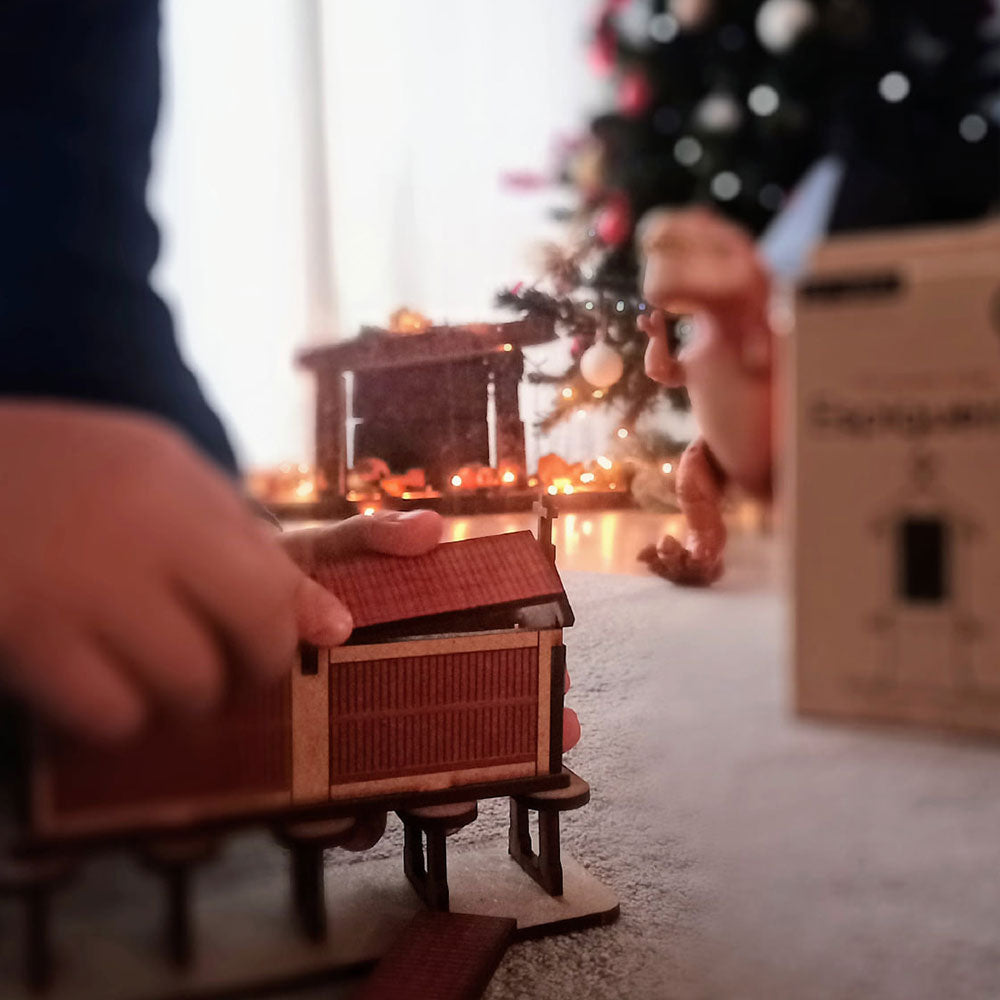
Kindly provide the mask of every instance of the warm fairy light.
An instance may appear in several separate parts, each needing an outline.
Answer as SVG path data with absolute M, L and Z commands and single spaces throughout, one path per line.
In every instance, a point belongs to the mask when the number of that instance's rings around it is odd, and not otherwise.
M 673 467 L 670 461 L 662 464 L 662 472 L 667 475 L 673 471 Z
M 586 472 L 580 475 L 580 479 L 581 483 L 592 483 L 595 479 L 595 474 L 591 472 Z
M 412 493 L 408 491 L 404 491 L 401 495 L 402 499 L 411 499 L 412 497 Z
M 458 487 L 462 485 L 463 480 L 461 476 L 456 474 L 452 476 L 450 481 L 452 486 Z
M 533 487 L 537 486 L 539 482 L 538 477 L 533 476 L 528 479 L 528 486 Z
M 364 508 L 363 512 L 362 512 L 364 516 L 374 516 L 376 511 L 374 507 L 369 506 Z
M 581 530 L 582 534 L 589 537 L 592 533 L 593 529 L 593 525 L 591 521 L 587 520 L 589 521 L 584 521 L 581 525 Z
M 595 389 L 592 394 L 593 398 L 597 399 L 601 399 L 604 395 L 604 391 L 601 389 Z
M 562 490 L 565 495 L 572 495 L 575 491 L 574 487 L 571 483 L 567 483 Z
M 609 489 L 612 490 L 616 490 L 617 488 L 617 484 L 615 483 L 610 483 L 609 485 Z
M 554 485 L 550 485 L 547 489 L 547 493 L 550 495 L 556 495 L 558 492 L 558 488 Z
M 306 480 L 299 483 L 296 488 L 295 491 L 296 496 L 303 499 L 312 495 L 314 491 L 314 483 L 310 480 Z
M 618 438 L 623 439 L 627 438 L 629 433 L 626 427 L 621 427 L 616 431 Z
M 510 352 L 514 349 L 512 343 L 504 343 L 502 346 L 502 350 L 505 352 Z
M 602 469 L 607 470 L 611 470 L 613 466 L 612 461 L 608 458 L 604 456 L 601 456 L 596 459 L 597 463 Z
M 298 466 L 298 472 L 303 475 L 309 474 L 310 469 L 309 465 L 305 463 L 300 463 Z
M 619 300 L 616 304 L 616 310 L 620 313 L 625 311 L 626 304 L 623 300 Z
M 572 387 L 567 386 L 562 389 L 561 394 L 563 398 L 568 400 L 573 398 L 574 393 Z
M 503 483 L 509 484 L 515 482 L 516 476 L 512 471 L 508 470 L 502 473 L 501 479 Z

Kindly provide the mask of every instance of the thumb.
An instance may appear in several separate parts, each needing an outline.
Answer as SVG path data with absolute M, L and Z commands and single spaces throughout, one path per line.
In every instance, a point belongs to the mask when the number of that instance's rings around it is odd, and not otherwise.
M 295 617 L 300 640 L 322 647 L 339 646 L 348 639 L 353 629 L 353 621 L 349 610 L 332 594 L 305 574 L 301 574 L 295 597 Z

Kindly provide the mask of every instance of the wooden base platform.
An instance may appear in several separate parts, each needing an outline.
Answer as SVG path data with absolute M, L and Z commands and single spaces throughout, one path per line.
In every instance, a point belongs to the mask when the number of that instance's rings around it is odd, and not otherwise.
M 177 972 L 163 956 L 159 934 L 160 901 L 149 885 L 134 892 L 107 892 L 90 907 L 76 907 L 56 917 L 53 928 L 56 974 L 54 986 L 44 994 L 46 1000 L 197 1000 L 289 987 L 368 967 L 379 958 L 422 905 L 405 878 L 400 858 L 331 865 L 327 870 L 328 938 L 317 945 L 303 940 L 292 915 L 288 875 L 271 870 L 259 880 L 247 879 L 226 892 L 196 893 L 195 918 L 198 928 L 198 952 L 189 971 Z M 456 851 L 448 857 L 452 911 L 517 919 L 516 939 L 534 938 L 613 922 L 620 912 L 617 896 L 567 855 L 563 855 L 565 889 L 563 897 L 549 897 L 495 842 L 488 848 Z M 0 996 L 7 1000 L 32 1000 L 39 995 L 24 990 L 19 949 L 19 925 L 13 905 L 0 907 Z

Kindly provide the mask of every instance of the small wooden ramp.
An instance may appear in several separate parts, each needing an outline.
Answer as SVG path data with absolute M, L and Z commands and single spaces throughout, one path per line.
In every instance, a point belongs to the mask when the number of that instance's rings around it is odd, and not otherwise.
M 513 937 L 516 927 L 515 919 L 446 912 L 422 912 L 414 918 L 379 963 L 354 1000 L 472 1000 L 481 997 Z

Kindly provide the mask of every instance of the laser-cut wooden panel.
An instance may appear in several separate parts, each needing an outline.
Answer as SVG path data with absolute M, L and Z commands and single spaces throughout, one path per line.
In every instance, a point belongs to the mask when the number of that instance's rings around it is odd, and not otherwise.
M 291 783 L 291 732 L 289 680 L 268 687 L 243 689 L 217 717 L 185 724 L 160 724 L 126 747 L 101 749 L 54 741 L 48 749 L 45 771 L 49 807 L 54 818 L 71 818 L 75 815 L 176 803 L 195 803 L 220 797 L 233 800 L 289 790 Z
M 537 645 L 518 648 L 493 649 L 337 663 L 331 666 L 331 784 L 531 762 L 537 758 L 539 651 Z

